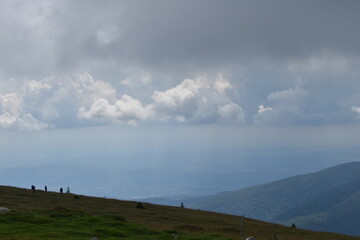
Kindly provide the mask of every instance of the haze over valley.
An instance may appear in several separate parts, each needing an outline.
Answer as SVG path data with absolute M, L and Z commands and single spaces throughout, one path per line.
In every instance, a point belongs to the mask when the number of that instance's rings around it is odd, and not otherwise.
M 360 1 L 321 0 L 305 1 L 281 0 L 256 1 L 244 0 L 151 1 L 141 0 L 76 0 L 2 0 L 0 4 L 0 185 L 27 188 L 33 185 L 39 190 L 47 186 L 50 192 L 69 187 L 72 193 L 99 197 L 122 199 L 167 198 L 178 201 L 185 198 L 223 194 L 305 174 L 314 173 L 337 165 L 360 161 L 360 13 Z M 267 219 L 265 212 L 271 212 L 272 205 L 267 202 L 267 196 L 259 195 L 264 215 L 252 215 L 268 221 L 302 221 L 306 227 L 321 227 L 325 223 L 330 225 L 333 214 L 346 214 L 342 210 L 346 205 L 337 205 L 341 191 L 335 187 L 296 208 Z M 350 203 L 356 198 L 353 189 L 358 186 L 356 182 L 344 187 L 344 195 Z M 315 199 L 331 199 L 322 206 L 323 213 L 313 212 L 316 207 Z M 347 230 L 348 225 L 335 231 L 358 234 Z M 359 211 L 358 205 L 354 204 L 351 212 Z M 329 221 L 308 221 L 325 219 L 325 212 Z M 224 211 L 220 209 L 209 207 L 209 210 Z

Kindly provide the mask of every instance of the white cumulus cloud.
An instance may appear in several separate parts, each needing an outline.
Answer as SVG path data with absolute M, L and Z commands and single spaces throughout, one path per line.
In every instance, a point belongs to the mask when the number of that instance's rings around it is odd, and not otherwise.
M 264 107 L 264 105 L 260 105 L 258 108 L 258 112 L 259 114 L 264 113 L 268 111 L 273 111 L 273 108 L 269 107 Z
M 190 79 L 186 79 L 174 87 L 163 91 L 155 91 L 151 98 L 154 100 L 154 108 L 159 114 L 157 115 L 166 120 L 172 120 L 183 123 L 188 122 L 228 122 L 232 121 L 237 122 L 244 122 L 244 111 L 226 95 L 225 89 L 230 88 L 231 84 L 223 79 L 218 78 L 214 81 L 203 77 L 202 78 Z
M 218 113 L 220 117 L 220 122 L 225 122 L 244 123 L 245 121 L 245 114 L 240 106 L 234 103 L 231 103 L 227 104 L 218 108 Z
M 167 90 L 163 92 L 159 91 L 155 91 L 152 97 L 158 107 L 162 107 L 175 110 L 175 109 L 184 106 L 189 100 L 194 99 L 200 88 L 204 87 L 205 86 L 201 83 L 190 79 L 185 79 L 185 80 L 175 87 Z
M 178 84 L 162 91 L 148 89 L 148 95 L 139 92 L 140 98 L 136 97 L 137 92 L 133 91 L 133 97 L 129 94 L 118 94 L 117 89 L 109 82 L 96 79 L 89 73 L 84 73 L 71 76 L 50 77 L 39 80 L 29 80 L 18 86 L 17 91 L 0 95 L 0 128 L 24 130 L 39 130 L 50 127 L 62 127 L 86 125 L 109 124 L 143 124 L 157 122 L 168 124 L 176 122 L 185 124 L 198 123 L 226 123 L 233 122 L 240 123 L 245 122 L 245 115 L 243 110 L 228 94 L 227 89 L 231 88 L 231 83 L 221 77 L 213 79 L 202 76 L 192 79 L 185 79 Z M 151 83 L 151 76 L 149 75 L 144 78 L 147 85 Z M 119 89 L 123 86 L 118 84 Z
M 305 89 L 297 87 L 291 88 L 285 90 L 281 90 L 270 93 L 267 97 L 267 103 L 273 107 L 264 107 L 264 105 L 259 105 L 257 114 L 254 117 L 254 121 L 257 123 L 289 123 L 304 120 L 306 117 L 304 113 L 304 104 L 309 94 Z
M 113 87 L 109 82 L 99 80 L 95 80 L 88 72 L 83 74 L 78 74 L 75 78 L 71 80 L 71 86 L 68 86 L 74 90 L 77 98 L 80 99 L 82 105 L 86 105 L 87 106 L 92 104 L 100 98 L 106 99 L 113 102 L 116 98 L 116 91 Z
M 219 75 L 217 80 L 215 81 L 214 86 L 214 90 L 215 88 L 218 92 L 223 93 L 227 90 L 225 89 L 232 88 L 232 86 L 229 81 L 228 81 L 221 75 Z
M 0 94 L 0 127 L 6 129 L 30 130 L 41 130 L 45 128 L 49 127 L 49 125 L 40 121 L 32 116 L 32 114 L 24 112 L 22 105 L 22 97 L 15 93 L 11 93 L 7 94 Z
M 140 101 L 131 97 L 132 96 L 124 95 L 113 104 L 109 103 L 108 99 L 100 98 L 92 104 L 89 110 L 87 110 L 83 107 L 80 107 L 78 117 L 88 119 L 102 120 L 122 123 L 135 124 L 140 120 L 144 121 L 152 118 L 153 114 L 152 109 L 152 105 L 142 106 Z

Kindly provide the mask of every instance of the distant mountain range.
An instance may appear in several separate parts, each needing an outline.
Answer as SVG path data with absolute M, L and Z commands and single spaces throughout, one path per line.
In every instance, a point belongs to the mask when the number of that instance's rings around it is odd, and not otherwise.
M 147 199 L 148 202 L 173 205 L 178 204 L 182 201 L 186 206 L 191 208 L 245 216 L 261 220 L 280 223 L 290 225 L 294 223 L 297 227 L 320 231 L 334 232 L 352 235 L 356 236 L 360 236 L 360 162 L 353 162 L 335 166 L 321 171 L 309 174 L 296 176 L 265 184 L 245 188 L 235 191 L 219 193 L 215 195 L 180 199 L 181 198 L 165 199 Z

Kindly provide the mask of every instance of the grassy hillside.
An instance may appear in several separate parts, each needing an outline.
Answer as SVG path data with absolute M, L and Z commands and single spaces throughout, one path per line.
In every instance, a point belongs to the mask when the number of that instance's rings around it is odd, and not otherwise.
M 38 191 L 34 194 L 29 190 L 0 186 L 0 206 L 10 208 L 12 212 L 0 213 L 0 240 L 17 240 L 68 239 L 72 240 L 89 239 L 93 236 L 104 239 L 174 239 L 174 233 L 178 235 L 178 239 L 246 239 L 239 236 L 240 217 L 210 212 L 200 211 L 183 208 L 160 206 L 161 205 L 144 204 L 145 209 L 136 208 L 136 202 L 72 195 Z M 302 230 L 258 221 L 246 218 L 244 228 L 246 236 L 255 236 L 259 240 L 266 240 L 271 239 L 274 233 L 279 233 L 277 239 L 282 240 L 288 239 L 293 240 L 301 239 L 318 240 L 322 239 L 343 240 L 360 239 L 360 238 L 328 233 L 321 233 Z

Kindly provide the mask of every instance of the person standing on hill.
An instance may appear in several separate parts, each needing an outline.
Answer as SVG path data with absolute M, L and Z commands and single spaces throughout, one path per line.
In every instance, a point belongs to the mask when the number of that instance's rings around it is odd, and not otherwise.
M 35 186 L 33 185 L 31 185 L 32 192 L 34 193 L 35 191 Z
M 61 195 L 63 192 L 63 188 L 61 186 L 60 191 Z
M 47 192 L 47 186 L 45 184 L 44 190 L 45 188 L 45 192 Z

